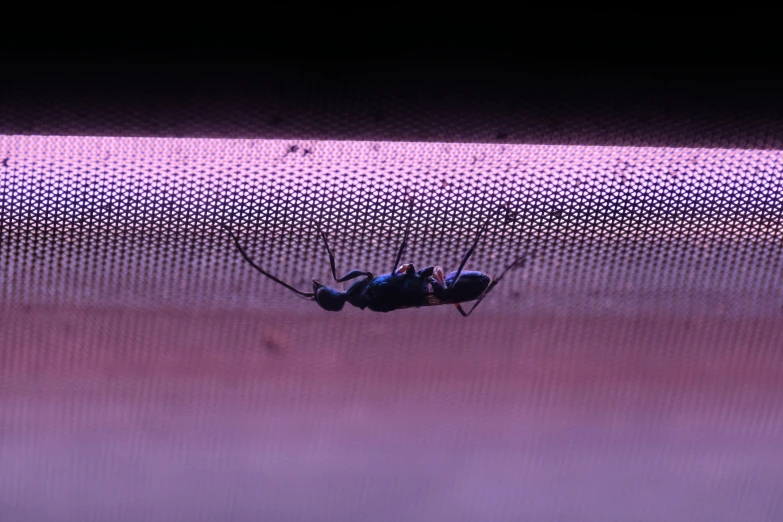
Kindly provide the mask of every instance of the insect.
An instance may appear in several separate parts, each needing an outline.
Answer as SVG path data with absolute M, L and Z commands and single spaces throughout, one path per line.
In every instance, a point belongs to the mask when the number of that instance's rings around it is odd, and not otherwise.
M 336 272 L 335 257 L 328 244 L 326 234 L 318 228 L 326 248 L 333 278 L 338 283 L 360 278 L 345 291 L 329 287 L 313 279 L 313 292 L 303 292 L 284 282 L 258 266 L 242 247 L 237 237 L 226 225 L 221 225 L 228 232 L 245 261 L 264 276 L 305 298 L 313 300 L 326 311 L 341 311 L 346 302 L 361 309 L 368 308 L 372 311 L 385 312 L 406 308 L 453 304 L 463 317 L 468 317 L 511 268 L 523 265 L 526 255 L 520 256 L 497 277 L 493 279 L 483 272 L 463 270 L 490 222 L 487 222 L 479 231 L 472 245 L 464 255 L 457 270 L 446 274 L 441 266 L 432 266 L 416 271 L 413 264 L 399 264 L 407 244 L 410 229 L 406 231 L 390 273 L 377 276 L 368 271 L 353 270 L 338 279 Z M 462 307 L 462 302 L 476 301 L 467 313 Z

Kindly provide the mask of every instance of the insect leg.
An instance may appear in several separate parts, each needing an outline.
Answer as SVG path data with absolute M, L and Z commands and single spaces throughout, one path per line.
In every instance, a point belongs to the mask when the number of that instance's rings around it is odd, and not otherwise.
M 303 292 L 284 282 L 261 268 L 252 260 L 242 247 L 238 239 L 234 234 L 229 227 L 225 225 L 221 225 L 229 234 L 233 240 L 238 250 L 246 262 L 263 275 L 297 294 L 307 298 L 314 298 L 315 294 L 311 292 Z
M 353 270 L 341 278 L 335 278 L 335 282 L 341 283 L 362 276 L 366 276 L 372 278 L 373 274 L 369 272 L 357 270 Z
M 399 266 L 402 256 L 407 245 L 409 235 L 410 227 L 410 220 L 409 218 L 404 236 L 403 241 L 399 249 L 394 263 L 390 272 L 390 273 L 394 274 Z
M 329 258 L 331 270 L 334 279 L 337 280 L 335 264 L 335 258 L 328 244 L 327 238 L 325 233 L 321 229 L 318 225 L 317 229 L 323 239 Z
M 338 278 L 336 274 L 335 257 L 328 244 L 326 234 L 318 226 L 318 230 L 324 241 L 329 258 L 331 270 L 333 277 L 336 282 L 343 282 L 362 276 L 371 276 L 373 275 L 369 272 L 354 270 L 350 272 L 341 278 Z
M 436 267 L 434 266 L 429 266 L 419 271 L 416 275 L 421 278 L 423 279 L 427 279 L 432 276 L 434 272 Z
M 462 308 L 460 303 L 457 303 L 455 304 L 456 308 L 463 317 L 468 317 L 470 314 L 470 312 L 466 313 L 463 308 Z M 471 313 L 474 307 L 475 309 L 475 305 L 472 309 L 471 307 Z
M 523 267 L 528 254 L 523 254 L 507 267 L 504 270 L 498 277 L 493 279 L 493 280 L 487 288 L 473 305 L 468 312 L 464 311 L 459 303 L 456 304 L 456 307 L 463 317 L 468 317 L 481 302 L 500 281 L 510 269 L 516 266 Z
M 489 222 L 488 220 L 482 227 L 479 231 L 472 245 L 468 250 L 464 256 L 457 270 L 457 273 L 451 285 L 450 286 L 452 287 L 456 285 L 460 277 L 464 267 L 467 262 L 474 251 L 479 241 L 482 234 L 488 228 Z
M 488 294 L 491 290 L 497 284 L 498 280 L 494 280 L 485 291 L 473 305 L 468 312 L 465 312 L 460 303 L 456 303 L 455 305 L 457 309 L 463 317 L 468 317 Z

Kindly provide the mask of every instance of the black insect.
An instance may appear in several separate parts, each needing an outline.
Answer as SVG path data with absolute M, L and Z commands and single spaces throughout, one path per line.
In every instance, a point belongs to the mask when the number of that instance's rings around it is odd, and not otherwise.
M 407 245 L 408 229 L 398 251 L 391 273 L 376 276 L 367 271 L 353 270 L 339 279 L 336 274 L 335 258 L 328 244 L 326 235 L 318 228 L 326 247 L 334 280 L 339 283 L 362 277 L 351 285 L 347 291 L 341 291 L 313 280 L 313 292 L 303 292 L 286 283 L 259 267 L 248 255 L 242 247 L 238 239 L 228 227 L 223 226 L 230 235 L 243 258 L 260 273 L 297 294 L 314 301 L 326 311 L 340 311 L 346 302 L 358 308 L 381 312 L 389 312 L 398 309 L 449 304 L 453 304 L 464 317 L 468 317 L 510 269 L 524 263 L 525 255 L 519 257 L 496 278 L 492 279 L 482 272 L 463 270 L 488 225 L 488 222 L 479 231 L 472 245 L 463 257 L 457 270 L 446 274 L 440 266 L 430 266 L 418 271 L 410 264 L 399 264 Z M 460 302 L 477 301 L 466 313 Z

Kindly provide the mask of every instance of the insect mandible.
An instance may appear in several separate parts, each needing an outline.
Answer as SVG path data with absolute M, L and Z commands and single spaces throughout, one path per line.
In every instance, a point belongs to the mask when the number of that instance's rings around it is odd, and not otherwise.
M 323 239 L 329 258 L 332 275 L 337 284 L 362 277 L 359 281 L 354 282 L 345 292 L 325 285 L 313 279 L 313 292 L 302 292 L 274 276 L 257 265 L 242 247 L 236 235 L 225 225 L 221 226 L 228 232 L 245 261 L 264 276 L 305 298 L 313 300 L 326 311 L 341 311 L 346 302 L 361 309 L 367 308 L 378 313 L 407 308 L 453 304 L 463 317 L 468 317 L 511 268 L 524 265 L 526 254 L 521 256 L 503 270 L 499 277 L 493 278 L 479 271 L 467 271 L 463 268 L 470 258 L 488 226 L 488 221 L 479 231 L 472 245 L 464 255 L 457 270 L 446 274 L 441 266 L 432 266 L 416 271 L 413 264 L 399 264 L 407 245 L 410 227 L 406 231 L 390 273 L 374 276 L 370 271 L 352 270 L 342 277 L 336 277 L 335 257 L 328 244 L 326 234 L 318 227 L 319 233 Z M 467 313 L 462 307 L 462 302 L 476 301 Z

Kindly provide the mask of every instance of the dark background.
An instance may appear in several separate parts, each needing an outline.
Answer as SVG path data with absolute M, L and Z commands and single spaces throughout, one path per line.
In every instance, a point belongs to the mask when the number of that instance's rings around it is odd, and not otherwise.
M 403 140 L 763 148 L 780 148 L 781 92 L 783 77 L 772 34 L 757 26 L 745 32 L 736 19 L 679 17 L 673 21 L 650 16 L 630 24 L 605 19 L 577 25 L 578 11 L 553 23 L 551 17 L 529 17 L 513 30 L 491 25 L 497 34 L 481 38 L 475 31 L 441 32 L 438 27 L 397 33 L 385 26 L 315 31 L 304 25 L 287 34 L 259 30 L 242 37 L 217 31 L 212 43 L 198 32 L 165 40 L 155 31 L 127 42 L 106 30 L 90 38 L 75 30 L 65 38 L 27 42 L 14 38 L 0 53 L 0 132 L 30 134 L 182 136 L 351 139 L 361 135 L 387 140 Z

